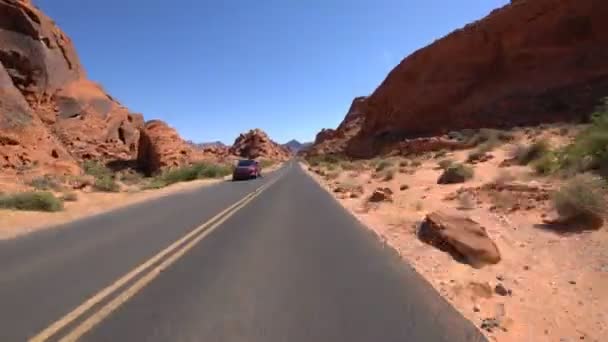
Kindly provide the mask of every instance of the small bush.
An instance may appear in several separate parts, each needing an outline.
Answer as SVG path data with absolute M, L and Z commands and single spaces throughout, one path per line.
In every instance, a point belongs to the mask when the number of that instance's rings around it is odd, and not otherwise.
M 94 185 L 94 189 L 98 191 L 105 192 L 116 192 L 120 191 L 120 188 L 112 176 L 101 176 L 96 178 Z
M 383 171 L 381 176 L 383 181 L 389 181 L 394 179 L 396 171 L 392 168 L 391 168 Z
M 532 162 L 540 159 L 551 151 L 549 143 L 545 140 L 540 140 L 535 142 L 529 146 L 524 146 L 520 145 L 516 146 L 512 153 L 513 153 L 513 158 L 521 165 L 527 165 Z
M 452 131 L 448 133 L 448 138 L 454 140 L 460 141 L 464 141 L 466 139 L 465 135 L 461 132 L 456 131 Z
M 272 166 L 276 164 L 276 161 L 273 160 L 263 159 L 261 160 L 260 161 L 260 166 L 263 168 L 267 168 Z
M 459 209 L 469 210 L 475 208 L 475 201 L 473 197 L 470 193 L 466 192 L 465 192 L 458 194 Z
M 144 190 L 153 189 L 160 189 L 165 187 L 168 186 L 167 182 L 161 178 L 159 177 L 155 177 L 148 183 L 142 187 Z
M 532 166 L 536 173 L 544 176 L 552 174 L 557 171 L 560 167 L 557 157 L 554 153 L 547 153 L 532 163 Z
M 484 143 L 492 149 L 498 146 L 504 142 L 512 141 L 513 137 L 511 133 L 494 129 L 480 129 L 476 134 L 469 138 L 467 143 L 472 146 L 476 146 Z
M 553 205 L 562 219 L 567 220 L 578 220 L 592 222 L 602 221 L 607 209 L 606 198 L 606 184 L 598 178 L 588 174 L 580 174 L 575 176 L 557 191 L 553 194 Z
M 405 167 L 409 166 L 410 163 L 408 159 L 404 159 L 400 161 L 399 164 L 400 167 Z
M 169 170 L 159 176 L 159 180 L 155 184 L 161 187 L 161 185 L 165 186 L 180 182 L 186 182 L 204 178 L 219 178 L 228 175 L 232 172 L 232 168 L 230 166 L 226 165 L 207 163 L 200 163 Z
M 109 175 L 112 173 L 111 170 L 101 163 L 97 161 L 90 160 L 86 160 L 83 164 L 83 168 L 86 174 L 91 175 L 95 177 L 100 177 Z
M 38 190 L 42 191 L 53 190 L 57 191 L 61 189 L 61 185 L 56 179 L 49 175 L 45 175 L 45 176 L 35 178 L 29 182 L 29 185 Z
M 422 164 L 419 160 L 415 160 L 411 162 L 411 166 L 414 167 L 418 167 L 422 165 Z
M 49 192 L 23 192 L 25 193 L 20 193 L 5 195 L 0 195 L 0 208 L 21 210 L 28 211 L 39 211 L 52 212 L 61 211 L 63 208 L 63 202 L 59 199 Z
M 474 177 L 474 170 L 470 167 L 466 165 L 458 163 L 454 163 L 446 169 L 445 169 L 443 173 L 438 180 L 438 184 L 449 184 L 462 183 Z
M 387 168 L 391 167 L 393 165 L 391 161 L 387 160 L 379 160 L 375 168 L 376 172 L 379 172 L 386 169 Z
M 472 163 L 478 161 L 479 161 L 485 157 L 486 156 L 486 152 L 482 149 L 477 149 L 475 150 L 470 152 L 467 157 L 467 162 Z
M 454 162 L 454 161 L 450 159 L 443 159 L 445 160 L 441 160 L 438 164 L 439 168 L 444 170 L 448 168 L 455 163 Z
M 436 152 L 434 156 L 435 159 L 442 158 L 446 156 L 447 154 L 447 150 L 441 150 L 437 152 Z
M 588 129 L 580 133 L 572 144 L 563 149 L 561 159 L 561 167 L 567 169 L 573 169 L 579 172 L 592 171 L 601 171 L 602 167 L 607 163 L 608 157 L 608 104 L 606 104 L 607 108 L 602 109 L 602 111 L 594 113 L 592 117 L 592 124 Z
M 356 165 L 352 162 L 348 161 L 344 161 L 340 163 L 340 166 L 343 170 L 347 171 L 351 171 L 356 169 Z
M 125 184 L 131 185 L 138 184 L 142 181 L 142 175 L 138 173 L 132 172 L 125 172 L 120 175 L 120 181 Z
M 68 192 L 63 194 L 62 199 L 65 202 L 74 202 L 78 200 L 78 196 L 76 192 Z

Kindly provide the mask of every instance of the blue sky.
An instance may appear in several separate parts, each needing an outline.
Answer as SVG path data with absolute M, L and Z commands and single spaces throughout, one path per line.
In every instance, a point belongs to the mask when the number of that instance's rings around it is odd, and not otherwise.
M 493 9 L 506 4 L 509 0 L 379 0 L 375 1 L 345 0 L 186 0 L 178 1 L 156 0 L 114 0 L 94 1 L 72 0 L 35 0 L 36 4 L 52 17 L 73 40 L 90 78 L 101 83 L 109 93 L 133 111 L 143 113 L 147 119 L 163 119 L 173 126 L 186 138 L 197 141 L 223 141 L 230 144 L 239 133 L 257 127 L 264 129 L 276 141 L 285 142 L 293 138 L 303 141 L 310 141 L 321 128 L 337 126 L 343 118 L 353 98 L 357 96 L 370 94 L 405 56 L 452 31 L 486 15 Z

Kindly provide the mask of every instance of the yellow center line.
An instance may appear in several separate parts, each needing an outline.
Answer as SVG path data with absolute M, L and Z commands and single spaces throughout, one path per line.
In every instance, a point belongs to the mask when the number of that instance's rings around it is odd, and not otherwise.
M 31 342 L 43 342 L 54 336 L 56 333 L 81 316 L 90 309 L 102 301 L 111 294 L 147 269 L 173 252 L 178 251 L 151 270 L 129 288 L 120 294 L 68 334 L 60 341 L 74 341 L 100 322 L 118 307 L 129 299 L 157 276 L 161 270 L 169 266 L 182 256 L 197 243 L 208 235 L 236 212 L 250 202 L 268 188 L 279 180 L 281 176 L 253 191 L 243 198 L 213 217 L 136 268 L 123 276 L 87 300 L 82 304 L 29 340 Z M 179 246 L 203 231 L 203 233 L 178 250 Z

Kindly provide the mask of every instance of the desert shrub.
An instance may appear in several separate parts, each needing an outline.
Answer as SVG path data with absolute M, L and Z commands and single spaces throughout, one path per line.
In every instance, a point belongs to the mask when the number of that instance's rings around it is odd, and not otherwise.
M 394 164 L 390 161 L 385 159 L 380 159 L 376 164 L 375 168 L 376 172 L 379 172 L 388 168 L 392 166 Z
M 606 184 L 600 179 L 589 174 L 580 174 L 575 176 L 558 190 L 554 194 L 552 199 L 554 207 L 562 219 L 569 220 L 595 221 L 602 220 L 607 211 L 606 196 Z
M 329 155 L 318 155 L 306 157 L 307 162 L 312 166 L 319 166 L 322 164 L 337 164 L 341 162 L 344 158 L 340 156 L 332 154 L 327 154 Z
M 418 167 L 422 165 L 422 164 L 419 160 L 415 160 L 411 162 L 411 166 L 414 167 Z
M 52 212 L 61 211 L 63 208 L 63 202 L 59 199 L 49 192 L 25 192 L 21 193 L 4 195 L 0 195 L 0 208 L 21 210 L 30 211 L 39 211 Z
M 110 169 L 105 166 L 104 164 L 97 161 L 89 160 L 85 160 L 82 166 L 85 173 L 92 176 L 96 177 L 100 177 L 109 175 L 112 173 Z
M 410 163 L 408 159 L 404 159 L 400 161 L 399 164 L 400 167 L 405 167 L 409 166 Z
M 95 179 L 95 182 L 93 186 L 95 190 L 103 192 L 116 192 L 120 191 L 120 188 L 118 184 L 112 176 L 106 175 L 108 176 L 100 176 Z
M 462 132 L 456 131 L 452 131 L 448 133 L 448 138 L 454 140 L 460 141 L 464 141 L 466 137 L 465 136 Z
M 592 170 L 599 171 L 603 165 L 608 161 L 608 107 L 606 107 L 597 112 L 592 115 L 592 119 L 590 127 L 582 132 L 577 136 L 572 144 L 563 149 L 561 163 L 562 168 L 574 168 L 581 172 Z
M 345 160 L 340 163 L 340 167 L 344 170 L 347 171 L 351 171 L 357 169 L 356 165 L 353 162 Z
M 157 177 L 153 178 L 146 184 L 141 188 L 145 190 L 150 189 L 160 189 L 165 187 L 168 186 L 167 182 L 160 177 Z
M 543 156 L 533 162 L 532 166 L 536 173 L 540 175 L 548 175 L 552 174 L 560 168 L 559 162 L 557 157 L 555 153 L 550 152 L 543 155 Z
M 57 191 L 61 189 L 61 185 L 59 181 L 56 179 L 49 175 L 45 175 L 45 176 L 35 178 L 31 180 L 28 184 L 34 188 L 34 189 L 42 191 L 53 190 Z
M 132 185 L 137 184 L 141 182 L 143 177 L 141 174 L 134 172 L 125 172 L 121 174 L 120 175 L 120 181 L 125 184 Z
M 469 166 L 459 163 L 454 163 L 444 170 L 443 174 L 439 177 L 438 184 L 449 184 L 462 183 L 474 177 L 474 170 Z
M 443 159 L 445 160 L 441 160 L 438 164 L 439 168 L 444 170 L 448 168 L 449 167 L 454 164 L 454 161 L 450 159 Z
M 383 181 L 389 181 L 394 179 L 396 171 L 392 168 L 388 168 L 390 169 L 383 170 L 381 174 L 381 177 Z
M 67 192 L 63 194 L 62 199 L 65 202 L 74 202 L 78 200 L 78 196 L 76 192 Z
M 267 168 L 272 166 L 276 164 L 276 161 L 267 159 L 263 159 L 259 161 L 261 168 Z
M 480 147 L 475 150 L 470 152 L 467 157 L 467 162 L 473 162 L 481 160 L 486 154 L 487 152 L 486 148 L 482 147 L 486 144 L 481 144 Z
M 220 164 L 206 163 L 201 164 L 196 164 L 195 167 L 198 171 L 198 178 L 220 178 L 232 174 L 232 167 L 228 165 Z
M 475 201 L 473 197 L 470 193 L 466 192 L 463 192 L 458 195 L 459 209 L 469 210 L 475 208 Z
M 513 135 L 509 132 L 493 129 L 482 128 L 475 134 L 468 139 L 467 144 L 474 146 L 479 145 L 484 143 L 491 147 L 492 149 L 498 146 L 504 142 L 512 141 Z
M 518 145 L 513 149 L 512 154 L 512 158 L 516 160 L 520 165 L 527 165 L 532 162 L 542 158 L 546 155 L 551 152 L 550 144 L 545 140 L 539 140 L 528 146 Z
M 436 159 L 438 158 L 442 158 L 446 156 L 447 154 L 447 150 L 441 150 L 439 151 L 434 154 L 434 158 Z

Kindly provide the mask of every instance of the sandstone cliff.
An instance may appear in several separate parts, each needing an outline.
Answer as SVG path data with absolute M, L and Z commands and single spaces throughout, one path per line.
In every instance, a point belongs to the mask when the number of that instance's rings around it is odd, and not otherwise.
M 346 150 L 352 156 L 369 156 L 389 150 L 394 142 L 407 138 L 439 135 L 462 128 L 507 127 L 547 122 L 579 120 L 593 108 L 601 97 L 608 95 L 608 20 L 608 2 L 601 0 L 519 0 L 494 11 L 485 18 L 456 31 L 407 57 L 392 71 L 366 102 L 361 130 L 354 139 L 348 139 Z

